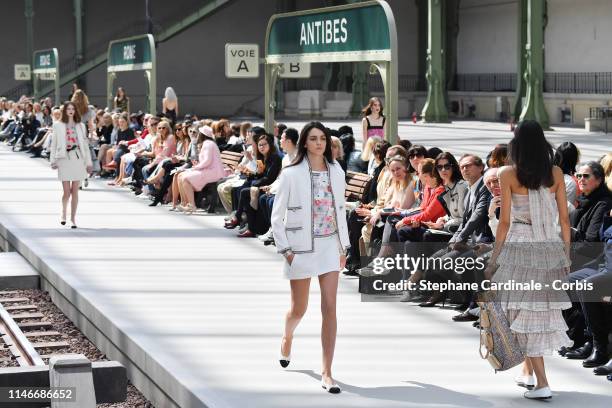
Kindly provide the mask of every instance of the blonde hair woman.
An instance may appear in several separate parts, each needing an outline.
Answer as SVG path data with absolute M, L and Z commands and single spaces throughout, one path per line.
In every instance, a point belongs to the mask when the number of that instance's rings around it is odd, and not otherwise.
M 179 113 L 178 100 L 176 93 L 172 87 L 167 87 L 164 94 L 164 98 L 162 100 L 162 111 L 164 116 L 170 120 L 173 125 L 176 121 L 177 117 Z
M 612 191 L 612 153 L 607 153 L 607 154 L 603 156 L 600 162 L 604 170 L 605 182 L 605 183 L 610 191 Z
M 372 175 L 377 163 L 375 159 L 374 150 L 378 143 L 382 142 L 382 139 L 377 136 L 369 137 L 366 142 L 363 150 L 361 156 L 362 161 L 367 162 L 368 165 L 367 174 Z

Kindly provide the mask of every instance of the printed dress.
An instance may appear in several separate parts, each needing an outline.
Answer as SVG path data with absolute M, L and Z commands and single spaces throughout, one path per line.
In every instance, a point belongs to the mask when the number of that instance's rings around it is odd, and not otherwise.
M 66 145 L 67 153 L 65 158 L 58 159 L 56 163 L 58 167 L 58 179 L 62 181 L 77 181 L 84 180 L 87 176 L 85 159 L 82 155 L 78 147 L 78 139 L 75 125 L 66 125 Z
M 491 281 L 502 283 L 513 281 L 526 284 L 533 281 L 542 285 L 542 290 L 502 290 L 498 292 L 497 298 L 506 314 L 512 331 L 515 335 L 522 350 L 527 357 L 537 357 L 552 354 L 562 346 L 569 346 L 573 343 L 566 334 L 567 326 L 562 316 L 562 310 L 570 308 L 571 304 L 565 291 L 553 289 L 553 281 L 566 281 L 570 263 L 565 254 L 564 245 L 559 233 L 557 219 L 558 212 L 554 194 L 544 187 L 537 190 L 530 190 L 528 195 L 512 194 L 511 226 L 497 261 L 499 266 Z
M 312 171 L 312 200 L 313 234 L 314 248 L 313 252 L 295 254 L 291 265 L 285 262 L 284 273 L 285 279 L 301 279 L 315 277 L 325 273 L 340 270 L 340 257 L 341 249 L 334 209 L 334 204 L 329 175 L 327 171 L 322 172 Z

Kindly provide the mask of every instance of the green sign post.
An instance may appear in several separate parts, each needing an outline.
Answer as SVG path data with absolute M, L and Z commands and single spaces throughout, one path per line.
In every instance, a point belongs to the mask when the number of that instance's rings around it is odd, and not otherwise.
M 60 95 L 60 79 L 58 53 L 57 48 L 51 48 L 53 49 L 39 50 L 34 52 L 33 55 L 34 64 L 33 75 L 33 85 L 35 98 L 39 98 L 39 81 L 44 80 L 51 79 L 55 81 L 55 104 L 61 104 Z
M 296 12 L 273 15 L 269 21 L 266 35 L 265 52 L 265 126 L 268 131 L 272 130 L 276 103 L 273 99 L 277 80 L 283 69 L 282 64 L 296 62 L 322 63 L 333 62 L 371 62 L 370 73 L 380 72 L 385 90 L 385 109 L 387 116 L 385 127 L 385 138 L 393 143 L 398 138 L 398 79 L 397 38 L 395 20 L 390 6 L 384 0 L 372 0 L 353 4 Z
M 107 83 L 107 106 L 111 110 L 113 99 L 113 83 L 116 77 L 117 72 L 144 70 L 148 86 L 147 97 L 148 101 L 146 109 L 149 112 L 155 112 L 156 104 L 156 58 L 155 41 L 151 34 L 137 36 L 111 41 L 108 48 Z

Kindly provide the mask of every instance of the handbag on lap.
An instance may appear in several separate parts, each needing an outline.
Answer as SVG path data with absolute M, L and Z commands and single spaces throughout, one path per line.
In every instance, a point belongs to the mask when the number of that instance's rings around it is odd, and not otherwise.
M 499 302 L 495 302 L 495 293 L 491 291 L 479 295 L 479 301 L 477 302 L 480 307 L 480 340 L 479 353 L 481 357 L 489 362 L 495 371 L 504 371 L 516 366 L 524 361 L 525 357 L 511 329 L 505 314 Z

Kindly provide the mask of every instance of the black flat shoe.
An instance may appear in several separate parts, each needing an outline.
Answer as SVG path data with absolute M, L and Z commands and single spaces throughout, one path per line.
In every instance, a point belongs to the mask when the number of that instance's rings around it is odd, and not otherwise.
M 452 317 L 452 320 L 456 322 L 465 322 L 476 321 L 479 319 L 478 316 L 473 315 L 469 313 L 470 312 L 466 310 L 466 311 L 460 314 L 456 315 Z
M 583 367 L 588 368 L 592 368 L 602 366 L 608 362 L 608 356 L 606 350 L 601 347 L 594 347 L 592 352 L 590 356 L 582 362 Z
M 583 360 L 589 357 L 591 354 L 593 350 L 593 345 L 591 341 L 587 342 L 582 346 L 572 351 L 568 351 L 565 355 L 566 358 L 571 359 L 578 359 Z
M 612 374 L 612 359 L 610 359 L 606 364 L 595 368 L 594 369 L 593 371 L 595 375 L 608 375 Z
M 421 307 L 433 307 L 438 303 L 441 301 L 445 301 L 445 295 L 441 292 L 434 294 L 428 301 L 420 303 L 418 306 Z

